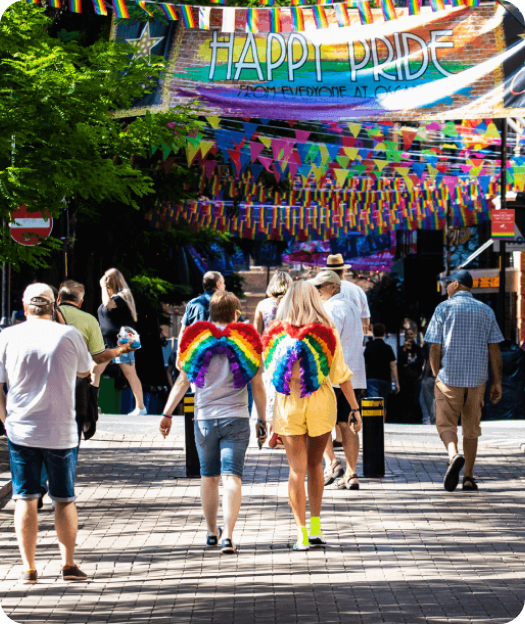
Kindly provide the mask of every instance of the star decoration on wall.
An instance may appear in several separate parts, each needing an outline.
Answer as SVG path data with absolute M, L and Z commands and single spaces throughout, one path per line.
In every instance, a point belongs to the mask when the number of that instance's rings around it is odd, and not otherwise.
M 126 39 L 126 42 L 133 46 L 136 50 L 133 56 L 134 59 L 150 56 L 154 47 L 164 39 L 164 37 L 152 37 L 150 31 L 150 24 L 148 21 L 139 39 Z

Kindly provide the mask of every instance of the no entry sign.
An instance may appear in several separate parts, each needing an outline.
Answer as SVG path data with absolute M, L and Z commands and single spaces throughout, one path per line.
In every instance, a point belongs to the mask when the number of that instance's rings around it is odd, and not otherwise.
M 11 223 L 9 224 L 11 236 L 15 241 L 25 246 L 34 246 L 39 244 L 42 238 L 46 238 L 50 235 L 53 225 L 53 221 L 50 215 L 46 210 L 44 213 L 38 212 L 29 212 L 26 205 L 21 205 L 19 211 L 13 213 Z
M 492 210 L 492 238 L 504 239 L 507 238 L 513 239 L 514 237 L 515 211 L 511 209 L 505 209 L 501 210 Z

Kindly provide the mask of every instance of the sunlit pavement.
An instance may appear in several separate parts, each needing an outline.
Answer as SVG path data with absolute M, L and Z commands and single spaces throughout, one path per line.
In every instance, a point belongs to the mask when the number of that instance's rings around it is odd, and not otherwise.
M 485 427 L 476 472 L 480 488 L 479 493 L 446 492 L 441 484 L 447 458 L 431 427 L 386 426 L 387 471 L 393 476 L 380 480 L 361 479 L 361 491 L 325 490 L 323 520 L 328 549 L 299 553 L 291 552 L 295 534 L 287 493 L 287 465 L 283 451 L 251 447 L 247 458 L 243 503 L 235 537 L 241 549 L 237 556 L 222 556 L 217 550 L 204 550 L 205 530 L 199 503 L 199 481 L 185 479 L 183 444 L 181 434 L 166 441 L 155 434 L 159 419 L 129 422 L 124 436 L 103 416 L 95 439 L 81 446 L 78 485 L 80 526 L 77 551 L 78 564 L 92 577 L 89 583 L 68 584 L 58 579 L 60 564 L 48 498 L 41 514 L 37 559 L 40 581 L 34 587 L 17 584 L 22 569 L 15 541 L 12 518 L 13 502 L 5 500 L 0 511 L 0 605 L 14 622 L 31 622 L 246 623 L 350 623 L 447 622 L 508 623 L 523 610 L 525 594 L 525 565 L 524 454 L 519 447 L 523 424 L 490 424 Z M 182 418 L 174 426 L 175 432 L 182 433 Z

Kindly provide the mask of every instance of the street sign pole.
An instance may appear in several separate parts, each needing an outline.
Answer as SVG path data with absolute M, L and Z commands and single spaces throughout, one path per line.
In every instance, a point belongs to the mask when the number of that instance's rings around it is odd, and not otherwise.
M 506 337 L 506 313 L 505 309 L 506 291 L 506 241 L 501 238 L 500 245 L 500 275 L 498 301 L 497 309 L 500 328 L 504 337 Z M 507 118 L 502 119 L 501 154 L 500 181 L 501 209 L 505 210 L 507 207 L 506 195 L 507 191 L 507 178 L 506 174 L 507 164 Z

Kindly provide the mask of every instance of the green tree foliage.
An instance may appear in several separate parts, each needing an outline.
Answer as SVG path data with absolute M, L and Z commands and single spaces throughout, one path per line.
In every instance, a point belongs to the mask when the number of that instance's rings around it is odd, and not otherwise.
M 54 218 L 63 212 L 65 199 L 74 211 L 115 203 L 139 210 L 141 201 L 152 206 L 155 189 L 156 166 L 152 166 L 152 154 L 164 145 L 176 151 L 183 146 L 187 131 L 198 123 L 190 108 L 176 107 L 165 113 L 150 114 L 123 121 L 113 114 L 119 109 L 128 109 L 134 99 L 154 90 L 165 68 L 165 60 L 155 56 L 132 59 L 133 49 L 127 44 L 99 38 L 88 45 L 73 33 L 60 31 L 57 37 L 50 36 L 54 21 L 41 7 L 17 1 L 4 12 L 0 26 L 0 261 L 44 267 L 50 253 L 57 248 L 57 241 L 51 239 L 36 247 L 22 247 L 11 240 L 7 225 L 21 204 L 35 211 L 48 210 Z M 176 121 L 176 132 L 167 125 Z

